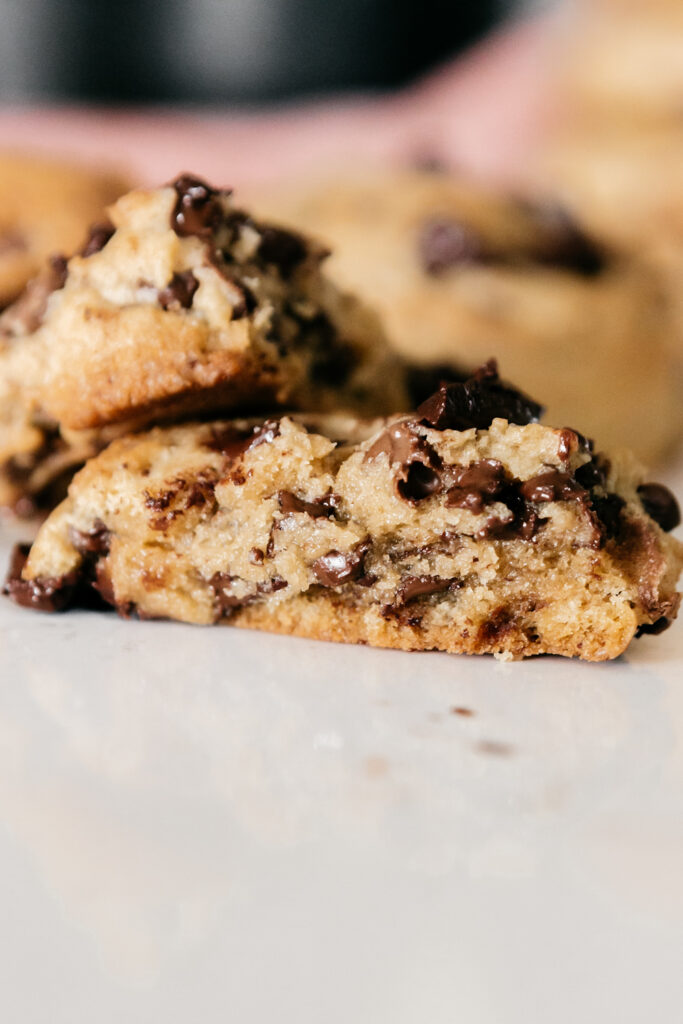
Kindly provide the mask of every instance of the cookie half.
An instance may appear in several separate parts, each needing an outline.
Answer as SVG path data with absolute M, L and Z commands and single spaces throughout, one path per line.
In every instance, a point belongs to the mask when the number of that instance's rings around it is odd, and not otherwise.
M 185 175 L 164 189 L 128 193 L 109 209 L 110 220 L 97 226 L 79 253 L 68 261 L 56 257 L 0 321 L 0 504 L 38 494 L 65 464 L 81 462 L 83 451 L 99 450 L 112 436 L 163 419 L 287 406 L 317 410 L 344 407 L 363 413 L 386 413 L 407 407 L 400 364 L 386 344 L 376 316 L 360 302 L 336 288 L 320 271 L 327 250 L 304 236 L 257 220 L 234 204 L 230 193 Z
M 272 216 L 317 232 L 333 249 L 329 270 L 341 287 L 353 289 L 377 306 L 391 342 L 404 358 L 422 363 L 458 363 L 469 369 L 495 354 L 513 380 L 532 393 L 544 394 L 551 422 L 571 423 L 606 447 L 628 447 L 646 462 L 654 462 L 673 446 L 683 430 L 680 371 L 677 355 L 680 328 L 659 273 L 618 255 L 586 232 L 559 207 L 499 193 L 440 173 L 402 172 L 272 190 L 260 200 Z
M 409 649 L 495 654 L 506 659 L 548 653 L 600 660 L 619 656 L 636 634 L 660 631 L 675 617 L 679 601 L 676 585 L 683 563 L 683 546 L 665 533 L 678 523 L 678 506 L 666 488 L 646 483 L 632 461 L 607 460 L 576 432 L 537 424 L 538 405 L 500 384 L 491 364 L 467 382 L 444 386 L 412 415 L 371 422 L 336 416 L 291 416 L 176 426 L 118 440 L 76 475 L 67 498 L 44 523 L 27 558 L 19 554 L 6 588 L 17 603 L 48 611 L 98 600 L 115 606 L 120 613 L 206 624 L 220 622 L 323 639 Z

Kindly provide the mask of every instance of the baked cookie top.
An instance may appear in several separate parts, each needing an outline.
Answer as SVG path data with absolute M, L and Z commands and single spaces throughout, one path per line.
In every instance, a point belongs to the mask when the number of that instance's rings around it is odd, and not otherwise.
M 18 561 L 7 590 L 18 603 L 47 610 L 100 597 L 124 613 L 202 623 L 221 621 L 317 637 L 405 648 L 496 654 L 509 657 L 551 652 L 597 660 L 619 655 L 637 632 L 660 631 L 675 615 L 679 600 L 675 587 L 683 562 L 683 547 L 665 533 L 679 522 L 676 502 L 665 488 L 645 483 L 631 460 L 608 461 L 575 431 L 539 425 L 540 406 L 501 383 L 490 364 L 468 381 L 443 386 L 412 415 L 370 422 L 347 417 L 290 415 L 264 420 L 237 420 L 172 427 L 117 441 L 76 475 L 66 501 L 43 524 L 24 567 Z
M 0 317 L 0 463 L 41 452 L 47 436 L 79 446 L 86 431 L 122 430 L 180 416 L 288 406 L 316 410 L 347 407 L 361 413 L 384 413 L 407 407 L 402 367 L 385 342 L 377 317 L 359 301 L 338 289 L 320 272 L 326 249 L 303 235 L 256 220 L 234 203 L 231 194 L 186 175 L 165 188 L 128 193 L 109 209 L 109 220 L 96 226 L 79 252 L 68 261 L 55 257 L 17 302 Z
M 127 190 L 127 184 L 117 175 L 40 157 L 5 152 L 0 154 L 0 307 L 4 307 L 16 298 L 50 255 L 59 252 L 71 252 L 79 245 L 91 224 L 101 219 L 106 207 Z
M 332 249 L 329 271 L 341 287 L 353 289 L 377 306 L 390 341 L 404 358 L 424 363 L 458 363 L 469 369 L 494 355 L 500 359 L 510 377 L 531 393 L 544 394 L 551 422 L 572 423 L 606 447 L 630 447 L 647 462 L 657 460 L 680 435 L 683 425 L 679 398 L 681 382 L 677 359 L 679 328 L 658 272 L 617 253 L 590 234 L 560 206 L 501 193 L 443 173 L 404 171 L 272 188 L 260 200 L 266 211 L 284 222 L 315 230 Z

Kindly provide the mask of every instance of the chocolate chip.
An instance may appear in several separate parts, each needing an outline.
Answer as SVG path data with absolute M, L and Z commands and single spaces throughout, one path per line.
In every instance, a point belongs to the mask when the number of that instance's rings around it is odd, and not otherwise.
M 460 581 L 454 578 L 443 578 L 426 575 L 411 575 L 403 578 L 398 586 L 392 607 L 401 607 L 421 597 L 443 592 L 447 590 L 459 589 L 462 585 Z
M 274 265 L 283 279 L 288 280 L 299 265 L 304 262 L 308 254 L 308 248 L 303 237 L 297 233 L 270 226 L 260 227 L 261 237 L 257 253 L 258 257 L 265 263 Z
M 681 521 L 680 509 L 677 500 L 667 487 L 656 483 L 647 483 L 638 487 L 638 495 L 646 512 L 664 531 L 669 532 L 678 526 Z
M 421 227 L 418 238 L 418 250 L 422 267 L 426 273 L 437 276 L 456 266 L 484 261 L 486 257 L 483 241 L 471 228 L 455 220 L 443 218 L 436 218 L 426 221 Z
M 97 518 L 88 532 L 69 527 L 69 538 L 74 548 L 81 554 L 85 556 L 102 556 L 108 554 L 111 538 L 110 530 Z
M 428 398 L 444 384 L 456 382 L 463 382 L 469 378 L 470 373 L 459 367 L 452 364 L 419 365 L 415 364 L 407 364 L 405 371 L 405 381 L 408 391 L 412 408 L 417 407 Z
M 45 612 L 55 612 L 65 610 L 72 602 L 79 578 L 78 572 L 71 572 L 60 577 L 43 577 L 25 581 L 21 575 L 30 550 L 30 545 L 16 545 L 12 553 L 9 571 L 3 590 L 17 605 Z
M 445 503 L 447 507 L 461 507 L 479 514 L 486 505 L 500 496 L 506 484 L 506 474 L 503 465 L 497 460 L 485 459 L 466 467 L 457 467 L 453 475 L 453 485 L 448 490 Z
M 91 226 L 88 238 L 79 253 L 83 258 L 87 258 L 101 251 L 112 237 L 116 230 L 113 224 L 107 220 Z
M 191 270 L 178 273 L 174 274 L 169 284 L 158 292 L 158 299 L 161 307 L 165 310 L 191 309 L 194 294 L 199 286 L 199 283 Z
M 543 410 L 541 406 L 517 390 L 502 383 L 498 376 L 496 360 L 490 360 L 464 383 L 452 383 L 444 385 L 433 395 L 418 407 L 416 415 L 426 425 L 439 430 L 465 430 L 471 428 L 486 429 L 497 417 L 522 425 L 537 422 Z
M 254 546 L 250 551 L 249 556 L 249 560 L 251 564 L 255 565 L 259 565 L 263 564 L 265 557 L 263 550 Z
M 634 636 L 638 638 L 644 635 L 658 635 L 668 629 L 672 624 L 672 620 L 665 616 L 664 616 L 651 623 L 644 623 L 639 626 Z
M 290 491 L 279 491 L 277 495 L 279 506 L 284 515 L 303 513 L 307 514 L 312 518 L 329 517 L 334 515 L 339 500 L 338 496 L 330 493 L 310 501 L 303 500 Z
M 556 470 L 548 470 L 522 483 L 520 489 L 521 494 L 526 500 L 539 503 L 578 499 L 585 497 L 588 493 L 570 474 Z
M 365 540 L 347 552 L 331 550 L 313 562 L 311 570 L 318 582 L 325 587 L 336 587 L 357 580 L 363 573 L 363 564 L 370 545 Z
M 219 199 L 220 193 L 198 178 L 188 175 L 182 175 L 172 183 L 177 197 L 171 217 L 171 227 L 180 237 L 195 236 L 202 238 L 210 238 L 224 214 Z

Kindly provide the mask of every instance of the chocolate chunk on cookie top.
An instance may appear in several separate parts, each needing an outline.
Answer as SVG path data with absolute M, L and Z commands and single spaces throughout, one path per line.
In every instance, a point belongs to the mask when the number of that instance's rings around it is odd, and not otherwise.
M 676 616 L 683 546 L 666 532 L 679 519 L 675 500 L 664 487 L 644 482 L 632 462 L 600 457 L 580 434 L 535 423 L 539 406 L 500 383 L 491 365 L 460 385 L 466 398 L 440 392 L 413 414 L 371 422 L 327 415 L 296 415 L 169 427 L 116 441 L 76 476 L 67 497 L 41 529 L 26 562 L 16 562 L 5 589 L 16 602 L 41 610 L 83 602 L 89 591 L 127 614 L 209 624 L 221 622 L 318 638 L 401 648 L 494 654 L 507 659 L 546 653 L 601 660 L 618 656 L 636 635 L 659 632 Z
M 43 447 L 44 429 L 55 431 L 79 450 L 87 438 L 94 452 L 115 434 L 164 420 L 209 413 L 233 413 L 285 406 L 318 411 L 344 407 L 361 414 L 385 414 L 409 407 L 400 361 L 389 351 L 376 317 L 365 305 L 331 285 L 320 267 L 328 251 L 313 239 L 262 220 L 236 205 L 231 194 L 186 173 L 162 189 L 130 192 L 108 209 L 108 219 L 97 222 L 79 251 L 69 260 L 55 258 L 0 320 L 0 505 L 22 497 L 2 469 L 18 455 L 26 465 Z M 25 478 L 25 490 L 32 496 L 51 473 L 42 458 Z

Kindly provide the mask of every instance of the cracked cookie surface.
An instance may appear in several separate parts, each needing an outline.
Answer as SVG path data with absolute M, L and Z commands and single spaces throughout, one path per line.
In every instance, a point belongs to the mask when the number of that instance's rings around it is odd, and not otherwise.
M 646 483 L 631 461 L 608 461 L 576 432 L 539 425 L 539 406 L 501 384 L 490 364 L 466 383 L 445 385 L 412 415 L 367 422 L 345 416 L 288 415 L 264 420 L 235 420 L 172 427 L 118 440 L 76 475 L 67 498 L 44 523 L 26 561 L 19 556 L 6 587 L 17 603 L 50 610 L 103 599 L 123 613 L 208 624 L 220 622 L 318 638 L 409 649 L 437 649 L 458 653 L 492 653 L 506 658 L 549 653 L 599 660 L 618 656 L 637 633 L 660 631 L 675 617 L 679 601 L 676 585 L 683 561 L 683 547 L 666 532 L 678 523 L 678 506 L 666 488 Z

